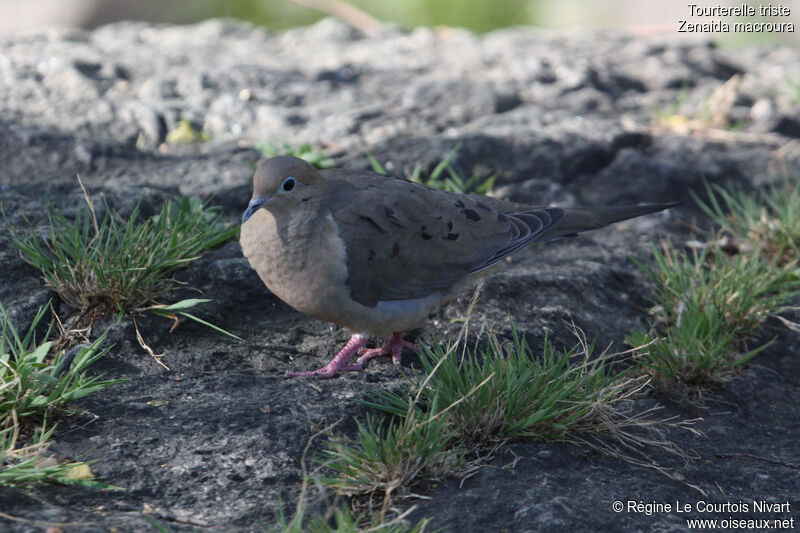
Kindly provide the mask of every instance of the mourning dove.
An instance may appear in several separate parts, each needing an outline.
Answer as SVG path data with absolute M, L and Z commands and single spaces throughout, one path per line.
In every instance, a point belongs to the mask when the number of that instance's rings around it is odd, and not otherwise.
M 594 209 L 574 209 L 519 206 L 488 197 L 458 194 L 367 171 L 332 169 L 320 171 L 301 159 L 281 155 L 261 162 L 254 175 L 254 193 L 242 218 L 241 243 L 243 253 L 270 291 L 299 312 L 346 327 L 353 336 L 325 367 L 310 372 L 287 372 L 287 377 L 310 376 L 329 378 L 342 371 L 361 370 L 369 359 L 389 353 L 398 364 L 404 347 L 416 353 L 417 347 L 403 339 L 402 332 L 415 328 L 441 305 L 454 298 L 469 281 L 514 252 L 530 244 L 569 236 L 677 205 L 666 204 Z M 383 347 L 366 350 L 365 345 L 371 336 L 390 337 Z M 349 362 L 355 353 L 362 354 L 354 364 Z

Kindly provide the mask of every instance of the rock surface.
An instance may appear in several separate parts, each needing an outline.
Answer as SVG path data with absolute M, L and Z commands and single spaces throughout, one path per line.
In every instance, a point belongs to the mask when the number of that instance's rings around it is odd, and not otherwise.
M 518 27 L 480 37 L 458 29 L 387 30 L 369 40 L 332 19 L 276 35 L 236 22 L 218 20 L 187 27 L 119 23 L 88 32 L 57 28 L 5 36 L 0 42 L 0 202 L 9 221 L 22 229 L 24 215 L 36 225 L 45 224 L 48 201 L 69 214 L 84 202 L 75 175 L 79 173 L 93 196 L 125 215 L 142 196 L 145 210 L 156 210 L 164 197 L 211 194 L 233 222 L 247 204 L 257 141 L 308 143 L 323 147 L 340 165 L 366 168 L 368 151 L 400 176 L 419 161 L 432 165 L 460 142 L 456 165 L 466 171 L 498 171 L 497 194 L 519 202 L 586 206 L 683 199 L 704 180 L 752 188 L 800 173 L 798 79 L 800 51 L 784 48 L 717 49 L 704 41 L 653 41 L 612 33 L 557 34 Z M 140 323 L 150 343 L 166 353 L 167 372 L 139 349 L 131 326 L 120 325 L 110 332 L 115 347 L 96 369 L 129 381 L 81 401 L 85 417 L 63 423 L 53 448 L 59 455 L 91 459 L 94 472 L 123 491 L 107 492 L 48 486 L 33 492 L 0 490 L 0 510 L 35 522 L 0 519 L 4 531 L 29 531 L 59 522 L 64 531 L 138 531 L 150 528 L 145 512 L 173 531 L 204 529 L 257 531 L 271 524 L 282 503 L 290 515 L 301 485 L 300 457 L 315 428 L 342 419 L 337 431 L 351 435 L 367 409 L 356 402 L 369 388 L 395 385 L 416 359 L 407 355 L 403 369 L 376 360 L 365 372 L 326 381 L 283 381 L 283 370 L 319 367 L 348 338 L 345 331 L 296 313 L 268 292 L 242 257 L 237 242 L 210 252 L 178 276 L 214 300 L 198 313 L 246 339 L 240 344 L 189 322 L 168 334 L 168 322 L 152 319 Z M 716 454 L 744 452 L 790 462 L 800 456 L 798 338 L 775 329 L 778 341 L 703 411 L 696 426 L 706 437 L 675 432 L 674 441 L 701 456 L 678 471 L 687 483 L 568 444 L 519 443 L 504 449 L 493 463 L 462 483 L 455 479 L 431 490 L 414 514 L 447 531 L 622 530 L 683 531 L 686 517 L 787 518 L 791 515 L 613 512 L 614 500 L 713 502 L 764 500 L 800 505 L 800 479 L 790 467 L 745 458 L 721 459 Z M 557 345 L 575 344 L 567 324 L 573 322 L 600 345 L 623 349 L 623 337 L 646 318 L 648 284 L 628 257 L 644 258 L 660 237 L 682 242 L 690 235 L 682 219 L 708 225 L 690 202 L 676 210 L 628 222 L 575 239 L 523 251 L 486 281 L 473 321 L 507 335 L 509 315 L 537 347 L 547 330 Z M 3 269 L 0 298 L 20 328 L 53 296 L 6 241 L 0 240 Z M 739 86 L 721 118 L 744 126 L 735 132 L 701 129 L 688 136 L 652 126 L 658 116 L 699 110 L 718 88 L 736 74 Z M 468 294 L 433 316 L 420 335 L 431 342 L 452 335 L 467 306 Z M 211 137 L 206 143 L 168 146 L 164 138 L 184 118 Z M 696 414 L 666 402 L 663 413 L 686 418 Z M 326 503 L 314 492 L 314 506 L 322 510 Z M 657 400 L 642 399 L 643 409 Z

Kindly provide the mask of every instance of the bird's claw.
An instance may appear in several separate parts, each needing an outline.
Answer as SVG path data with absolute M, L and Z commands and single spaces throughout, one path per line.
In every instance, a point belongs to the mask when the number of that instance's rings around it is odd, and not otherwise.
M 401 363 L 402 357 L 402 350 L 405 348 L 415 353 L 419 353 L 419 348 L 412 343 L 402 338 L 402 333 L 396 332 L 388 342 L 382 347 L 371 349 L 367 349 L 360 351 L 361 355 L 356 362 L 365 365 L 371 359 L 381 356 L 391 354 L 393 363 L 397 365 Z
M 419 348 L 412 343 L 405 340 L 400 332 L 396 332 L 386 344 L 378 348 L 367 349 L 362 346 L 368 341 L 364 336 L 354 335 L 343 349 L 325 367 L 312 371 L 288 371 L 283 375 L 287 379 L 302 377 L 311 377 L 325 379 L 335 377 L 339 372 L 350 371 L 360 371 L 364 369 L 368 361 L 376 357 L 391 354 L 393 363 L 401 364 L 402 350 L 407 349 L 415 353 L 419 353 Z M 355 353 L 361 354 L 355 363 L 347 364 L 349 359 Z
M 299 377 L 311 377 L 323 379 L 326 379 L 334 377 L 340 372 L 351 371 L 360 371 L 364 369 L 365 364 L 356 362 L 356 363 L 338 368 L 328 368 L 328 366 L 312 371 L 286 371 L 283 376 L 287 379 Z

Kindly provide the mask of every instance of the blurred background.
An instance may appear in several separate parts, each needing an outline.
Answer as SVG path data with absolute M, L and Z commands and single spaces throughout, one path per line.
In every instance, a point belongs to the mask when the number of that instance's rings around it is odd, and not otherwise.
M 480 33 L 507 26 L 528 25 L 557 29 L 581 27 L 596 28 L 621 28 L 640 34 L 692 37 L 697 33 L 681 33 L 677 31 L 680 19 L 698 23 L 717 21 L 733 22 L 790 22 L 800 27 L 800 3 L 792 0 L 781 2 L 744 2 L 740 0 L 596 0 L 380 0 L 257 0 L 0 0 L 0 33 L 21 29 L 51 25 L 65 25 L 89 28 L 120 20 L 140 20 L 168 23 L 191 23 L 214 17 L 235 17 L 275 30 L 310 24 L 332 12 L 352 6 L 383 22 L 392 22 L 405 27 L 446 25 L 464 27 Z M 688 3 L 706 7 L 750 5 L 757 9 L 761 6 L 787 6 L 791 11 L 789 16 L 740 18 L 690 16 Z M 792 32 L 713 33 L 709 35 L 725 46 L 759 43 L 776 43 L 800 46 L 800 38 L 796 29 Z

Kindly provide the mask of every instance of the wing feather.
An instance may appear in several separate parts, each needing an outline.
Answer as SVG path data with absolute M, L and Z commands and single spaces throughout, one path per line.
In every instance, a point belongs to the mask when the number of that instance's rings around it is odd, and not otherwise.
M 493 200 L 491 206 L 472 197 L 429 188 L 419 184 L 369 173 L 339 172 L 325 171 L 326 179 L 337 181 L 329 203 L 330 210 L 347 251 L 348 283 L 354 300 L 373 307 L 380 300 L 400 300 L 424 297 L 436 291 L 448 290 L 464 277 L 489 267 L 530 242 L 552 224 L 553 218 L 546 210 L 538 209 L 527 212 L 507 215 L 495 207 L 499 201 Z
M 614 222 L 667 208 L 674 204 L 595 209 L 576 209 L 528 207 L 473 195 L 463 195 L 430 188 L 423 185 L 366 171 L 338 170 L 323 171 L 323 175 L 333 182 L 335 192 L 330 196 L 329 208 L 347 251 L 348 284 L 353 300 L 372 307 L 382 300 L 403 300 L 424 297 L 436 291 L 447 291 L 463 278 L 486 269 L 533 242 L 552 240 L 599 228 Z

